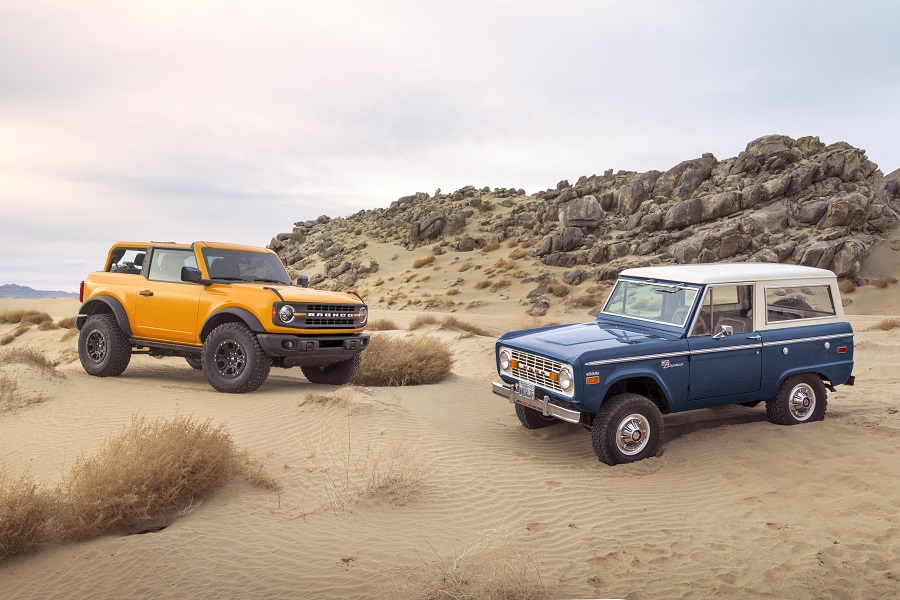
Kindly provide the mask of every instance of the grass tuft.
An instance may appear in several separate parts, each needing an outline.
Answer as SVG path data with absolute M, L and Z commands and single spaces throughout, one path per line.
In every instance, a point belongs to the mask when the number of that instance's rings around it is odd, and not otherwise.
M 31 476 L 24 475 L 16 479 L 9 476 L 4 469 L 0 469 L 0 560 L 11 555 L 36 549 L 48 539 L 52 532 L 52 519 L 56 513 L 57 503 L 53 493 L 36 484 Z
M 375 319 L 367 325 L 367 330 L 372 331 L 397 330 L 402 329 L 394 320 L 383 318 Z
M 60 514 L 64 539 L 77 540 L 137 527 L 161 518 L 170 518 L 194 505 L 205 492 L 224 483 L 240 470 L 232 438 L 222 425 L 214 427 L 210 419 L 199 423 L 191 417 L 176 416 L 168 420 L 158 419 L 150 421 L 137 417 L 116 436 L 108 439 L 93 457 L 80 456 L 65 476 L 60 486 L 63 503 Z
M 412 338 L 397 338 L 380 335 L 373 335 L 364 355 L 360 368 L 352 380 L 354 384 L 368 386 L 402 386 L 427 384 L 440 382 L 450 375 L 453 361 L 452 353 L 442 341 L 432 336 L 425 335 Z
M 0 363 L 7 364 L 22 364 L 36 368 L 45 373 L 57 376 L 62 376 L 56 369 L 56 364 L 49 360 L 43 353 L 36 349 L 28 346 L 22 346 L 24 347 L 10 348 L 0 351 Z
M 412 264 L 413 268 L 419 268 L 430 265 L 435 261 L 435 255 L 430 255 L 425 257 L 414 260 Z
M 57 322 L 57 326 L 62 329 L 76 329 L 75 321 L 75 317 L 69 316 L 70 317 L 65 317 L 61 319 Z
M 411 331 L 417 329 L 423 325 L 434 324 L 438 324 L 443 327 L 460 329 L 466 331 L 475 335 L 493 337 L 493 333 L 478 326 L 458 319 L 454 316 L 449 315 L 441 319 L 431 315 L 420 315 L 411 322 L 408 328 Z
M 52 322 L 52 317 L 45 312 L 30 310 L 9 310 L 0 314 L 0 324 L 4 324 L 9 323 L 14 324 L 18 323 L 32 325 L 38 325 L 48 321 Z
M 848 279 L 838 281 L 838 288 L 842 294 L 848 294 L 854 292 L 857 288 L 853 281 Z
M 888 331 L 900 328 L 900 318 L 894 317 L 890 318 L 884 319 L 876 324 L 874 328 L 881 330 Z

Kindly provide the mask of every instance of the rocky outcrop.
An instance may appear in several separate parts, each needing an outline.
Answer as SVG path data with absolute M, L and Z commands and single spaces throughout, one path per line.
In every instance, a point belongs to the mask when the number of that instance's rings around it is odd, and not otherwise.
M 441 244 L 440 252 L 473 252 L 511 239 L 530 248 L 529 253 L 547 266 L 568 269 L 574 282 L 613 279 L 622 268 L 652 264 L 734 261 L 787 262 L 829 268 L 842 277 L 854 277 L 867 254 L 888 229 L 900 223 L 900 169 L 884 177 L 864 151 L 844 142 L 826 145 L 816 137 L 791 138 L 783 135 L 768 135 L 752 141 L 735 157 L 719 161 L 712 153 L 682 162 L 665 171 L 632 172 L 621 171 L 581 177 L 573 184 L 564 179 L 553 187 L 527 197 L 522 189 L 467 186 L 449 194 L 418 193 L 395 200 L 386 208 L 363 211 L 345 219 L 320 218 L 296 223 L 292 233 L 277 234 L 270 245 L 288 266 L 297 271 L 319 259 L 325 267 L 321 282 L 340 288 L 377 270 L 356 258 L 362 239 L 394 243 L 409 250 L 425 244 Z

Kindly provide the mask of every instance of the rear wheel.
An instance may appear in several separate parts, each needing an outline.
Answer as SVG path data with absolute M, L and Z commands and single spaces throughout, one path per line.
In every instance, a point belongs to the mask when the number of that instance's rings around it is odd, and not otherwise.
M 201 360 L 203 371 L 209 383 L 218 391 L 228 393 L 243 393 L 253 391 L 262 385 L 268 376 L 272 361 L 261 348 L 255 335 L 244 323 L 230 322 L 218 326 L 209 335 L 205 341 Z
M 767 416 L 772 423 L 783 425 L 793 425 L 808 422 L 823 420 L 827 406 L 827 394 L 824 384 L 819 376 L 814 374 L 799 374 L 787 378 L 774 398 L 766 402 Z
M 663 419 L 658 407 L 646 397 L 632 393 L 623 393 L 607 399 L 603 404 L 594 421 L 591 433 L 593 448 L 600 461 L 610 465 L 633 462 L 656 455 L 661 444 L 663 429 Z
M 523 426 L 528 429 L 538 429 L 560 423 L 560 420 L 549 416 L 545 417 L 542 413 L 520 404 L 516 403 L 515 408 L 516 415 Z
M 88 374 L 101 377 L 118 376 L 127 368 L 131 357 L 131 348 L 128 336 L 121 330 L 115 317 L 111 314 L 97 314 L 88 317 L 80 332 L 78 344 L 79 357 L 84 369 Z
M 201 356 L 192 355 L 185 357 L 186 362 L 194 369 L 198 370 L 202 369 L 202 360 Z
M 323 367 L 317 366 L 301 366 L 301 370 L 308 381 L 315 384 L 338 385 L 346 384 L 357 372 L 361 363 L 361 354 L 356 354 L 351 359 L 331 364 Z

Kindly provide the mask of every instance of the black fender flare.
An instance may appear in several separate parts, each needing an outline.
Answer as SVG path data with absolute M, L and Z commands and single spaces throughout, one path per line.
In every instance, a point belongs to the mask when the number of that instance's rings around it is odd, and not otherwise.
M 127 313 L 119 300 L 114 297 L 105 295 L 99 295 L 90 299 L 81 306 L 78 317 L 76 319 L 76 327 L 80 330 L 89 316 L 100 313 L 107 313 L 111 312 L 115 317 L 120 328 L 129 338 L 133 335 L 128 318 Z M 102 304 L 106 308 L 101 307 Z
M 243 321 L 253 332 L 262 333 L 266 333 L 265 329 L 257 317 L 247 310 L 242 308 L 234 307 L 229 307 L 215 312 L 208 317 L 201 328 L 199 337 L 201 341 L 204 341 L 211 331 L 215 327 L 222 323 L 228 322 Z

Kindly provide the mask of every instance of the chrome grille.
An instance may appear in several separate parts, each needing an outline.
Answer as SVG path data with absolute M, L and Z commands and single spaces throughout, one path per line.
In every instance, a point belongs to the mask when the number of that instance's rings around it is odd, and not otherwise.
M 563 365 L 555 361 L 517 350 L 511 349 L 512 360 L 518 362 L 518 367 L 511 369 L 512 375 L 520 379 L 567 396 L 571 395 L 571 392 L 564 392 L 557 381 L 550 379 L 550 373 L 558 373 Z

